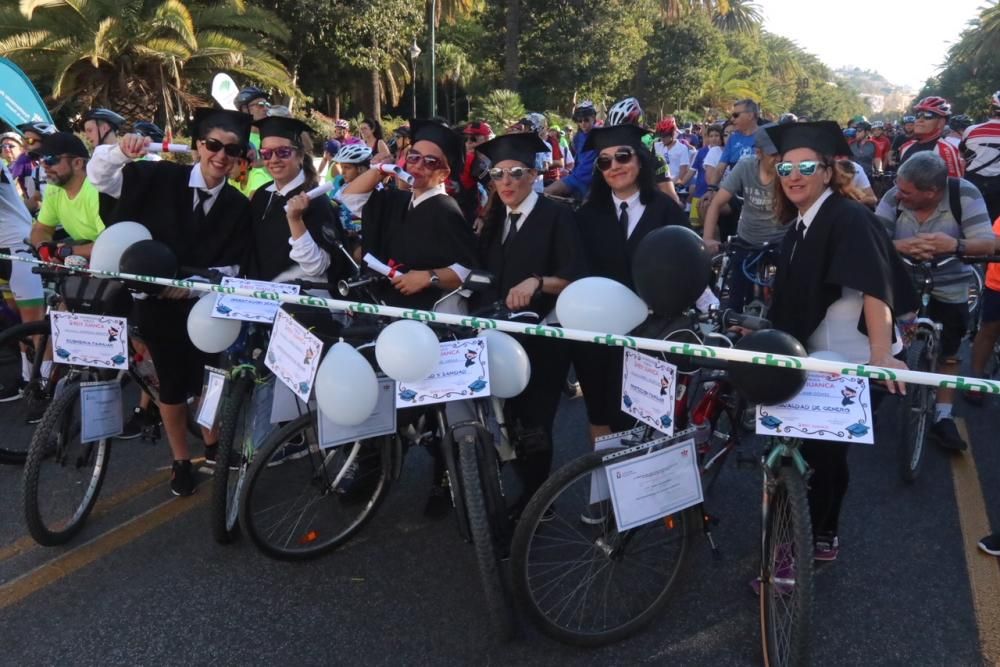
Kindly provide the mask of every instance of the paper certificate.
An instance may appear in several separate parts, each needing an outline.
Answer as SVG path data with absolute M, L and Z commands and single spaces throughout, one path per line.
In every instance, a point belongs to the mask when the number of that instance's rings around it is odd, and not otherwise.
M 674 417 L 676 367 L 658 358 L 630 349 L 625 349 L 622 380 L 622 411 L 666 435 L 672 435 L 674 431 Z
M 694 440 L 690 439 L 681 443 L 647 455 L 612 464 L 605 467 L 613 507 L 619 531 L 624 531 L 681 511 L 703 501 L 703 495 Z
M 397 383 L 396 408 L 403 408 L 489 396 L 490 392 L 489 386 L 486 338 L 473 338 L 464 340 L 444 342 L 440 343 L 440 359 L 438 367 L 426 378 L 418 382 L 408 383 L 401 382 Z
M 254 322 L 272 323 L 280 307 L 281 302 L 235 295 L 219 294 L 216 299 L 215 306 L 211 316 L 222 319 L 233 319 Z M 301 286 L 225 277 L 220 284 L 224 287 L 230 287 L 265 292 L 276 292 L 280 294 L 298 295 Z
M 226 372 L 206 366 L 204 388 L 197 416 L 197 423 L 209 430 L 215 426 L 218 415 L 218 409 L 221 404 L 226 378 Z
M 123 432 L 123 417 L 121 385 L 117 379 L 103 382 L 84 382 L 79 385 L 81 409 L 81 443 L 93 442 L 118 435 Z
M 867 444 L 874 444 L 874 431 L 869 382 L 867 378 L 840 375 L 833 373 L 809 372 L 805 386 L 801 392 L 787 403 L 771 406 L 758 406 L 757 413 L 756 433 L 759 434 Z
M 638 426 L 628 431 L 620 432 L 598 437 L 595 441 L 594 450 L 599 451 L 630 446 L 640 443 L 645 426 Z M 610 492 L 608 487 L 606 475 L 603 468 L 593 471 L 591 478 L 590 503 L 593 504 L 610 498 Z
M 128 368 L 127 322 L 125 318 L 52 311 L 51 314 L 52 344 L 54 352 L 53 360 L 58 363 L 124 370 Z
M 334 424 L 327 419 L 320 410 L 319 414 L 318 433 L 320 447 L 324 449 L 396 432 L 395 382 L 390 378 L 380 378 L 378 400 L 375 408 L 370 417 L 361 424 L 356 426 L 345 426 Z
M 276 317 L 265 359 L 265 364 L 275 375 L 282 382 L 291 389 L 294 394 L 304 402 L 308 402 L 313 386 L 314 379 L 319 366 L 322 349 L 322 342 L 284 311 L 279 310 Z

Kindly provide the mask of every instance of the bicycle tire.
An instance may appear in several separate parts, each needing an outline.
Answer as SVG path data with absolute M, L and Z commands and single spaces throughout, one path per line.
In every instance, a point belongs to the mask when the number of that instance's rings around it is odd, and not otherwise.
M 89 443 L 79 443 L 79 416 L 75 413 L 79 402 L 79 377 L 61 389 L 46 411 L 34 433 L 27 453 L 22 484 L 22 507 L 29 534 L 42 546 L 53 546 L 66 543 L 81 530 L 94 506 L 106 475 L 111 449 L 111 438 Z M 89 474 L 75 475 L 70 471 L 71 484 L 42 482 L 42 478 L 50 470 L 67 469 L 67 460 L 79 471 L 84 463 L 94 465 Z M 69 506 L 72 513 L 67 521 L 54 520 L 48 516 L 48 504 Z M 83 495 L 77 502 L 66 503 L 61 500 L 70 494 L 74 487 L 85 483 Z M 81 451 L 75 461 L 71 461 L 75 442 Z
M 463 437 L 459 445 L 459 463 L 462 480 L 461 486 L 468 518 L 470 534 L 477 560 L 493 634 L 499 641 L 505 641 L 513 637 L 515 626 L 512 601 L 504 581 L 504 576 L 500 560 L 500 550 L 504 546 L 498 543 L 498 538 L 504 531 L 497 523 L 497 518 L 488 506 L 481 469 L 489 465 L 485 459 L 493 453 L 486 450 L 482 439 L 470 434 Z
M 229 544 L 239 536 L 238 503 L 239 494 L 245 480 L 250 461 L 245 445 L 248 412 L 250 408 L 252 393 L 255 383 L 252 375 L 244 373 L 239 375 L 230 385 L 222 400 L 219 422 L 218 446 L 213 474 L 212 493 L 210 508 L 210 521 L 213 538 L 218 544 Z
M 813 594 L 813 540 L 806 485 L 801 472 L 793 465 L 783 463 L 765 494 L 760 585 L 760 613 L 762 644 L 766 667 L 797 667 L 809 664 L 811 621 Z
M 45 319 L 16 325 L 0 332 L 0 351 L 8 350 L 13 358 L 14 369 L 8 369 L 6 380 L 10 381 L 12 370 L 14 378 L 21 379 L 21 345 L 25 346 L 33 368 L 32 377 L 22 391 L 21 397 L 15 402 L 11 402 L 0 405 L 0 420 L 8 424 L 27 423 L 28 415 L 39 409 L 42 404 L 48 401 L 49 395 L 45 382 L 39 375 L 41 365 L 51 331 L 49 321 Z M 0 445 L 0 464 L 20 465 L 25 462 L 30 438 L 20 443 L 10 438 L 4 438 Z M 45 340 L 36 348 L 33 338 L 41 335 Z
M 528 504 L 515 530 L 511 551 L 512 580 L 515 597 L 533 623 L 546 635 L 565 644 L 581 647 L 597 647 L 621 641 L 637 633 L 651 623 L 667 603 L 687 559 L 691 511 L 687 510 L 622 533 L 618 532 L 611 511 L 606 513 L 603 523 L 590 526 L 580 523 L 580 511 L 589 506 L 591 478 L 594 473 L 603 475 L 605 450 L 584 455 L 559 469 L 544 483 Z M 554 582 L 535 582 L 553 571 L 552 560 L 561 554 L 542 554 L 559 546 L 567 551 L 565 563 L 577 563 L 576 571 L 587 570 L 590 581 L 602 575 L 605 580 L 597 586 L 588 581 L 575 585 L 569 574 L 555 575 Z M 633 559 L 642 561 L 642 553 L 655 549 L 651 561 L 640 563 L 633 585 L 627 589 L 616 576 L 625 573 Z M 661 530 L 668 538 L 661 544 L 643 545 L 644 537 Z M 594 588 L 601 590 L 604 606 L 593 612 L 586 610 L 590 603 L 602 603 L 589 595 Z M 571 592 L 556 600 L 561 608 L 551 605 L 550 598 L 566 590 Z M 568 530 L 578 534 L 571 540 L 559 537 Z M 581 548 L 582 557 L 572 553 L 573 541 Z M 591 567 L 579 566 L 586 558 L 595 559 Z M 553 519 L 541 521 L 546 510 L 551 510 Z M 573 600 L 579 600 L 577 608 L 566 613 Z M 583 627 L 588 618 L 593 619 L 594 627 Z
M 919 475 L 927 440 L 928 431 L 934 409 L 936 392 L 934 388 L 924 385 L 910 385 L 906 395 L 900 397 L 898 419 L 900 426 L 900 440 L 898 448 L 898 461 L 900 476 L 906 484 L 913 484 Z M 923 372 L 933 372 L 934 365 L 927 339 L 918 335 L 912 341 L 907 351 L 906 360 L 908 368 Z
M 394 449 L 400 445 L 394 436 L 383 436 L 326 450 L 320 448 L 317 441 L 316 414 L 310 413 L 298 417 L 270 435 L 255 454 L 239 500 L 239 521 L 241 529 L 255 546 L 268 556 L 280 560 L 298 561 L 312 559 L 328 553 L 347 541 L 369 521 L 383 501 L 391 483 Z M 366 456 L 379 456 L 378 468 L 365 478 L 373 486 L 359 495 L 345 498 L 336 492 L 335 486 L 351 452 L 362 453 Z M 307 448 L 307 455 L 275 466 L 269 466 L 279 449 L 301 437 Z M 287 527 L 280 521 L 297 509 L 303 496 L 311 491 L 317 495 L 315 500 L 306 499 L 292 525 Z M 305 480 L 303 491 L 289 501 L 280 497 L 295 491 L 296 475 Z M 339 508 L 344 508 L 347 521 L 337 521 Z M 280 515 L 273 514 L 286 506 L 288 511 Z M 319 515 L 321 509 L 325 509 L 324 517 Z

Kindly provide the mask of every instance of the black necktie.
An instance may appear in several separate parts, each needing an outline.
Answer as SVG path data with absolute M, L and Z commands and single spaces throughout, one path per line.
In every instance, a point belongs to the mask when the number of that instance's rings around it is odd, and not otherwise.
M 198 198 L 198 202 L 195 207 L 193 218 L 195 225 L 197 226 L 204 222 L 206 217 L 205 204 L 211 197 L 212 193 L 208 190 L 197 187 L 196 192 Z
M 622 234 L 624 234 L 626 239 L 628 238 L 628 201 L 623 201 L 618 207 L 621 211 L 621 215 L 618 216 L 618 223 L 622 229 Z
M 508 232 L 503 242 L 502 246 L 504 250 L 507 250 L 510 246 L 512 239 L 514 238 L 518 231 L 517 223 L 521 216 L 521 213 L 509 213 L 510 226 Z
M 798 219 L 795 228 L 791 237 L 791 245 L 790 260 L 794 258 L 797 246 L 804 238 L 805 225 L 802 219 Z

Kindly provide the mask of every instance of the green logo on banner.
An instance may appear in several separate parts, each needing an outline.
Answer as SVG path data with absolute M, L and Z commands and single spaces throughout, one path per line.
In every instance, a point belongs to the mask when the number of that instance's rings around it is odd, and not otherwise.
M 984 394 L 1000 394 L 1000 383 L 979 379 L 967 379 L 959 376 L 955 381 L 946 380 L 939 384 L 939 388 L 953 388 L 960 391 L 969 391 L 975 388 Z
M 464 326 L 477 329 L 497 329 L 497 325 L 495 321 L 491 319 L 483 318 L 471 317 L 469 318 L 465 318 L 461 320 L 461 325 Z
M 637 347 L 635 340 L 629 337 L 615 336 L 616 335 L 606 334 L 608 335 L 594 337 L 593 342 L 611 346 L 625 347 L 634 349 Z
M 859 365 L 855 367 L 842 369 L 841 374 L 846 375 L 850 375 L 877 380 L 897 380 L 896 374 L 890 370 L 886 369 L 877 369 L 870 371 Z
M 768 354 L 764 356 L 757 356 L 752 358 L 752 363 L 792 369 L 802 369 L 802 364 L 798 359 Z
M 349 311 L 361 314 L 378 314 L 379 310 L 378 306 L 373 304 L 356 303 L 352 303 L 348 308 Z
M 671 346 L 667 351 L 671 353 L 690 356 L 710 358 L 714 358 L 718 355 L 712 348 L 704 347 L 685 343 Z
M 436 321 L 437 318 L 435 314 L 431 312 L 413 309 L 415 310 L 405 311 L 402 318 L 420 321 Z
M 325 306 L 325 299 L 309 295 L 302 295 L 299 299 L 299 303 L 303 305 L 312 306 L 316 306 L 321 307 Z
M 269 291 L 254 291 L 252 295 L 255 298 L 266 300 L 279 301 L 281 296 L 278 293 Z
M 561 329 L 541 326 L 537 326 L 527 327 L 523 330 L 525 334 L 552 338 L 564 338 L 565 334 Z

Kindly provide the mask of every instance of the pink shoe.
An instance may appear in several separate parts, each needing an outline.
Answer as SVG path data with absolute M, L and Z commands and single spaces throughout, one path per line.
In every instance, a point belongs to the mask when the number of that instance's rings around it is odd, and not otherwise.
M 814 543 L 814 561 L 831 562 L 837 559 L 839 552 L 839 540 L 837 536 L 827 538 L 823 538 L 817 539 Z

